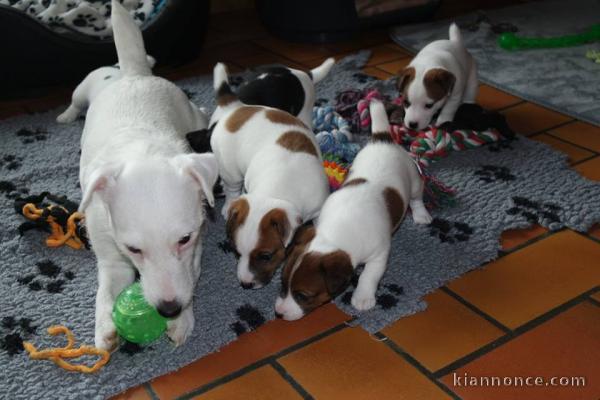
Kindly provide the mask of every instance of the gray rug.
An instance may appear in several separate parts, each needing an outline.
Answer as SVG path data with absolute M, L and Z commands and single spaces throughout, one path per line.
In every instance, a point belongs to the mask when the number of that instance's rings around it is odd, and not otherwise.
M 279 287 L 278 276 L 268 287 L 255 291 L 241 290 L 236 278 L 234 257 L 219 246 L 225 237 L 223 219 L 210 223 L 205 242 L 202 272 L 195 298 L 196 330 L 184 346 L 175 349 L 165 338 L 144 348 L 129 346 L 121 347 L 99 373 L 88 375 L 67 372 L 46 361 L 31 361 L 18 345 L 23 339 L 32 341 L 41 348 L 63 344 L 48 338 L 45 329 L 52 324 L 68 324 L 83 343 L 93 343 L 94 307 L 96 275 L 93 253 L 68 248 L 50 249 L 44 245 L 46 234 L 31 230 L 21 237 L 15 231 L 23 219 L 14 212 L 12 199 L 27 190 L 32 194 L 47 191 L 78 201 L 78 152 L 82 121 L 66 126 L 57 125 L 54 120 L 61 108 L 46 113 L 24 116 L 0 122 L 0 135 L 3 141 L 0 153 L 0 363 L 0 398 L 23 399 L 56 399 L 104 398 L 190 363 L 274 318 L 273 306 Z M 415 226 L 409 217 L 395 236 L 390 265 L 378 293 L 378 306 L 355 321 L 371 333 L 402 317 L 425 308 L 422 296 L 448 281 L 497 257 L 499 233 L 510 228 L 525 227 L 536 222 L 553 229 L 565 227 L 585 231 L 596 221 L 600 221 L 600 185 L 586 180 L 568 168 L 565 157 L 543 144 L 520 138 L 516 140 L 455 154 L 435 165 L 433 171 L 443 180 L 457 189 L 459 206 L 432 214 L 437 218 L 431 227 Z M 369 53 L 364 52 L 343 60 L 317 88 L 320 103 L 331 102 L 338 90 L 374 85 L 384 91 L 393 89 L 392 82 L 379 82 L 359 72 Z M 179 82 L 195 103 L 212 109 L 211 77 L 200 77 Z M 348 304 L 349 294 L 344 294 L 337 305 L 350 314 L 355 313 Z
M 479 63 L 480 80 L 493 86 L 549 108 L 600 126 L 600 65 L 584 57 L 588 49 L 600 50 L 600 42 L 576 47 L 557 49 L 542 49 L 508 52 L 496 45 L 497 36 L 487 24 L 482 24 L 477 32 L 471 32 L 461 29 L 468 48 Z M 580 33 L 594 24 L 600 23 L 600 0 L 549 0 L 541 2 L 533 2 L 503 9 L 484 12 L 494 23 L 506 22 L 516 25 L 520 31 L 516 35 L 531 36 L 554 36 Z M 413 50 L 417 51 L 431 41 L 448 37 L 449 20 L 431 23 L 399 27 L 392 30 L 392 38 L 399 44 Z M 475 13 L 455 19 L 459 24 L 471 22 L 475 19 Z

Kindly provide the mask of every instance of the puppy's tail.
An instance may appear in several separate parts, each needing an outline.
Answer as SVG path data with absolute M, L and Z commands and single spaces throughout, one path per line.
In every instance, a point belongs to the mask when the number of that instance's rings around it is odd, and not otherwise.
M 332 56 L 324 61 L 321 65 L 311 70 L 309 73 L 313 82 L 315 84 L 322 80 L 328 74 L 335 63 L 335 60 Z
M 390 126 L 387 114 L 385 108 L 383 104 L 380 100 L 372 99 L 369 108 L 371 120 L 371 140 L 377 142 L 377 141 L 392 142 L 392 138 L 390 134 Z
M 151 68 L 147 57 L 141 32 L 139 28 L 133 20 L 126 9 L 122 6 L 118 0 L 112 0 L 111 10 L 111 17 L 114 39 L 118 57 L 120 68 L 125 76 L 133 76 L 138 75 L 147 76 L 152 75 Z
M 450 25 L 449 30 L 449 39 L 452 41 L 462 43 L 462 35 L 458 26 L 454 22 Z
M 221 63 L 217 63 L 213 71 L 213 83 L 214 89 L 216 93 L 216 102 L 219 107 L 225 107 L 235 102 L 239 102 L 237 95 L 232 91 L 228 81 L 228 75 L 227 70 L 225 64 Z

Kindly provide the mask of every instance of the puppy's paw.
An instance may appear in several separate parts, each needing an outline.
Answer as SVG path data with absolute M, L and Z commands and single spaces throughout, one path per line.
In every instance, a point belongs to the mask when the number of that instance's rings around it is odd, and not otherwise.
M 228 213 L 232 200 L 227 199 L 221 209 L 221 214 L 226 221 L 228 217 Z
M 79 114 L 79 110 L 75 107 L 71 105 L 71 106 L 56 118 L 57 123 L 64 123 L 62 124 L 70 123 L 76 120 Z
M 95 347 L 108 351 L 112 351 L 116 349 L 118 345 L 119 341 L 117 333 L 116 328 L 110 317 L 101 321 L 97 321 L 95 331 Z
M 416 224 L 429 224 L 431 223 L 433 219 L 429 213 L 425 208 L 420 208 L 416 209 L 413 209 L 412 212 L 413 219 Z
M 168 322 L 168 326 L 167 335 L 173 342 L 177 346 L 183 345 L 188 338 L 191 334 L 194 328 L 195 322 L 191 304 L 177 318 Z
M 356 310 L 363 311 L 368 310 L 374 307 L 376 303 L 375 295 L 371 293 L 366 293 L 361 291 L 357 289 L 352 296 L 351 303 Z

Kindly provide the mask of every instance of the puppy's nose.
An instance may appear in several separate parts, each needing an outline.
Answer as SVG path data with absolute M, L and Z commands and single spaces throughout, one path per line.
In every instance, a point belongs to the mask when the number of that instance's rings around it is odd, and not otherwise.
M 418 123 L 416 122 L 409 122 L 408 124 L 410 129 L 417 129 L 418 125 Z
M 283 314 L 279 313 L 280 312 L 275 311 L 275 315 L 276 317 L 281 319 L 282 317 L 283 319 Z
M 176 301 L 161 301 L 157 308 L 158 313 L 162 316 L 166 318 L 173 318 L 179 315 L 182 309 L 181 304 Z
M 255 283 L 253 282 L 241 282 L 240 285 L 241 285 L 243 289 L 253 289 L 255 285 Z

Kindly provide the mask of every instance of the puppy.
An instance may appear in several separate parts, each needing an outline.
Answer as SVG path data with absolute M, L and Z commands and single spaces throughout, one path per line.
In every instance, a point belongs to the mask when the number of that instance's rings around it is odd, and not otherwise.
M 453 119 L 458 107 L 463 103 L 474 103 L 477 95 L 478 85 L 476 62 L 465 48 L 459 28 L 453 23 L 449 29 L 449 40 L 440 40 L 430 43 L 421 50 L 401 73 L 397 81 L 397 87 L 404 98 L 405 115 L 404 122 L 406 127 L 415 130 L 421 130 L 427 127 L 439 112 L 434 124 L 438 126 Z
M 65 111 L 56 118 L 57 122 L 62 123 L 69 123 L 75 121 L 78 116 L 89 107 L 90 104 L 96 97 L 99 93 L 111 84 L 120 79 L 123 75 L 118 64 L 111 66 L 101 67 L 89 73 L 84 79 L 76 88 L 73 93 L 71 103 Z M 156 61 L 152 56 L 146 55 L 149 68 L 154 67 Z
M 247 105 L 260 105 L 274 108 L 288 112 L 302 121 L 307 127 L 312 128 L 312 110 L 316 100 L 315 85 L 327 76 L 335 62 L 335 58 L 328 58 L 319 66 L 307 72 L 283 66 L 268 66 L 259 68 L 257 76 L 241 85 L 237 92 L 238 100 Z M 213 125 L 220 117 L 220 109 L 216 110 L 211 117 L 209 126 Z
M 389 124 L 383 104 L 378 101 L 372 101 L 370 108 L 372 120 L 372 136 L 370 141 L 356 156 L 348 177 L 342 187 L 327 199 L 314 228 L 307 228 L 297 234 L 293 241 L 290 254 L 284 266 L 281 291 L 275 305 L 276 314 L 287 320 L 296 320 L 342 293 L 349 284 L 355 268 L 361 264 L 365 264 L 350 303 L 358 310 L 368 310 L 376 304 L 375 293 L 379 282 L 386 268 L 391 244 L 391 237 L 402 221 L 409 203 L 414 221 L 420 224 L 431 223 L 431 217 L 425 208 L 422 200 L 423 182 L 413 161 L 405 150 L 393 142 L 389 134 Z
M 217 111 L 221 116 L 214 127 L 211 139 L 211 145 L 218 162 L 226 200 L 221 212 L 227 221 L 227 235 L 239 255 L 237 274 L 243 288 L 259 288 L 270 281 L 277 268 L 285 258 L 285 251 L 297 227 L 317 216 L 329 192 L 328 184 L 322 164 L 321 154 L 313 133 L 302 121 L 288 113 L 269 107 L 244 105 L 233 93 L 228 83 L 226 70 L 224 64 L 216 64 L 214 71 L 214 83 L 218 106 Z
M 111 315 L 115 298 L 124 288 L 134 282 L 137 270 L 146 300 L 162 315 L 171 319 L 168 323 L 168 336 L 178 345 L 184 342 L 193 329 L 192 293 L 199 275 L 202 246 L 201 230 L 204 220 L 203 200 L 213 205 L 212 187 L 218 176 L 217 162 L 212 154 L 191 154 L 185 138 L 185 132 L 205 127 L 203 118 L 177 86 L 152 74 L 146 58 L 141 32 L 118 0 L 112 0 L 112 15 L 114 36 L 122 77 L 98 93 L 89 106 L 81 142 L 80 179 L 83 194 L 79 210 L 85 212 L 87 228 L 92 246 L 97 258 L 99 285 L 96 298 L 95 346 L 104 349 L 112 349 L 117 343 L 116 331 Z

